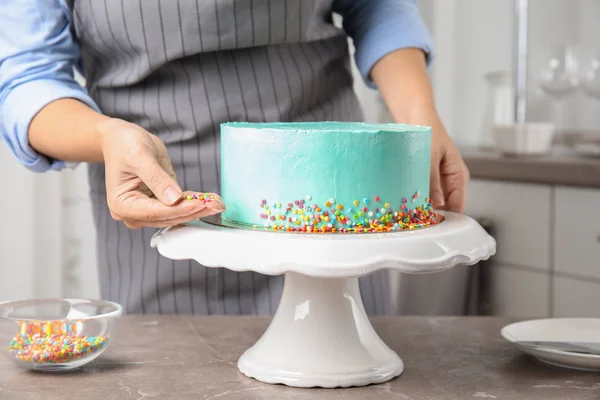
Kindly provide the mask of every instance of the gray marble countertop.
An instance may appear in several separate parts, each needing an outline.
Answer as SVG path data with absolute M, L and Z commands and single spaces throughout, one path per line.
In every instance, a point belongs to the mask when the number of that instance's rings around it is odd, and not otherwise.
M 566 152 L 558 151 L 545 155 L 535 156 L 506 156 L 489 151 L 482 151 L 471 149 L 462 149 L 461 153 L 473 179 L 495 180 L 556 185 L 600 188 L 600 158 L 585 157 Z
M 360 388 L 342 389 L 299 389 L 261 383 L 241 375 L 236 368 L 236 362 L 241 353 L 258 339 L 270 321 L 262 317 L 235 317 L 129 316 L 121 319 L 117 338 L 111 347 L 98 359 L 82 369 L 65 373 L 34 373 L 18 369 L 6 358 L 0 356 L 0 400 L 113 400 L 172 400 L 210 399 L 231 400 L 262 399 L 276 400 L 295 399 L 343 399 L 348 400 L 407 399 L 422 400 L 509 399 L 554 399 L 585 400 L 600 399 L 600 374 L 562 369 L 542 364 L 520 353 L 500 337 L 499 330 L 510 321 L 502 318 L 484 317 L 435 318 L 419 317 L 373 318 L 374 326 L 384 340 L 404 359 L 405 371 L 401 376 L 387 383 Z

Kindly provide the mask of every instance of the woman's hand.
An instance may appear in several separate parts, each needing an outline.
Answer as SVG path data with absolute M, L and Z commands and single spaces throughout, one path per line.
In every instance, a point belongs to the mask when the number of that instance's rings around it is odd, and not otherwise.
M 159 138 L 136 125 L 122 120 L 110 118 L 99 113 L 75 99 L 66 98 L 54 101 L 45 106 L 32 120 L 28 133 L 28 138 L 31 146 L 40 153 L 52 158 L 65 161 L 105 163 L 107 198 L 108 204 L 112 217 L 131 228 L 171 226 L 224 211 L 225 207 L 220 197 L 213 195 L 209 201 L 196 199 L 188 200 L 183 199 L 196 193 L 183 193 L 176 181 L 175 174 L 165 146 Z
M 372 70 L 371 75 L 396 122 L 409 124 L 431 126 L 432 130 L 431 169 L 430 197 L 435 208 L 460 213 L 464 212 L 467 195 L 467 185 L 469 178 L 469 172 L 452 140 L 447 133 L 436 111 L 432 88 L 427 73 L 424 53 L 420 50 L 415 48 L 406 48 L 389 53 L 376 63 Z
M 155 227 L 165 227 L 187 222 L 194 219 L 218 213 L 224 211 L 225 207 L 220 197 L 215 195 L 213 200 L 185 200 L 190 193 L 183 193 L 176 181 L 176 177 L 166 148 L 159 138 L 136 125 L 119 119 L 108 119 L 97 126 L 106 170 L 106 185 L 108 206 L 113 218 L 124 223 L 128 228 Z
M 460 154 L 446 130 L 437 113 L 433 107 L 423 107 L 420 112 L 410 118 L 408 123 L 430 126 L 432 127 L 431 165 L 430 174 L 430 197 L 435 208 L 464 214 L 467 197 L 467 185 L 470 178 L 468 170 Z

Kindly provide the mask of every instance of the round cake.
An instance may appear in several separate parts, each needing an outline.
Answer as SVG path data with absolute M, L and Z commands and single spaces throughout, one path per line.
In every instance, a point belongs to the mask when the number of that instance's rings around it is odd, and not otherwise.
M 406 230 L 420 228 L 437 223 L 439 216 L 433 211 L 429 198 L 431 131 L 430 127 L 395 124 L 372 124 L 352 122 L 232 123 L 221 124 L 221 193 L 227 208 L 221 217 L 226 222 L 283 231 L 357 233 Z

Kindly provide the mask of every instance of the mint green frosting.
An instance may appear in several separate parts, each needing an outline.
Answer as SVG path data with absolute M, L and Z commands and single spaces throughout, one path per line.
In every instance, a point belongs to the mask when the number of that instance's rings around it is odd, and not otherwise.
M 271 221 L 271 216 L 282 214 L 289 203 L 302 200 L 306 206 L 316 205 L 322 208 L 333 198 L 334 203 L 327 207 L 337 211 L 338 204 L 342 206 L 340 214 L 354 216 L 367 205 L 371 209 L 382 208 L 388 203 L 388 207 L 399 211 L 403 203 L 409 209 L 426 205 L 426 199 L 429 195 L 430 170 L 431 132 L 430 127 L 393 124 L 373 124 L 350 122 L 242 123 L 231 123 L 221 124 L 221 193 L 227 208 L 223 215 L 224 220 L 260 226 L 288 223 L 280 220 Z M 305 215 L 286 213 L 293 219 L 301 218 L 301 224 L 305 223 Z M 355 200 L 360 201 L 358 206 L 354 205 Z

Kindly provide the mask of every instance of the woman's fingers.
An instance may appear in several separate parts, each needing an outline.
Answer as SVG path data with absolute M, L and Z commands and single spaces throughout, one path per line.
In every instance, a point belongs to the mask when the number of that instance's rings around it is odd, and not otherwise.
M 441 158 L 440 151 L 432 147 L 431 161 L 430 174 L 430 196 L 431 200 L 434 207 L 440 209 L 445 206 L 445 198 L 444 193 L 442 185 L 440 170 Z
M 435 118 L 433 122 L 431 159 L 430 182 L 430 197 L 435 208 L 458 213 L 463 213 L 465 208 L 467 189 L 467 185 L 469 178 L 469 173 L 458 150 L 446 132 L 439 118 Z
M 224 211 L 225 207 L 219 197 L 215 199 L 207 202 L 195 199 L 189 200 L 185 199 L 174 205 L 170 206 L 164 204 L 156 199 L 148 197 L 138 192 L 131 192 L 128 197 L 124 197 L 116 201 L 111 209 L 114 219 L 121 221 L 153 222 L 188 218 L 193 219 L 192 216 L 204 210 L 216 213 Z
M 128 227 L 132 229 L 136 229 L 146 227 L 159 228 L 163 228 L 177 225 L 185 223 L 200 218 L 202 218 L 220 213 L 220 208 L 214 207 L 207 207 L 194 214 L 184 217 L 166 220 L 156 221 L 140 221 L 132 220 L 124 221 L 124 224 Z
M 469 178 L 469 172 L 460 155 L 456 148 L 452 147 L 448 152 L 440 167 L 442 178 L 442 184 L 446 198 L 446 205 L 444 209 L 448 211 L 459 213 L 464 213 L 467 199 L 467 190 Z

